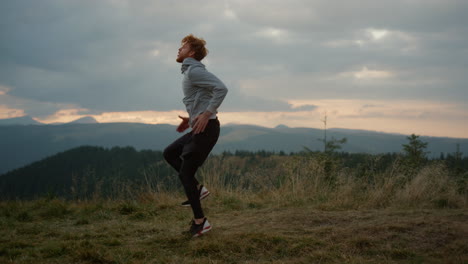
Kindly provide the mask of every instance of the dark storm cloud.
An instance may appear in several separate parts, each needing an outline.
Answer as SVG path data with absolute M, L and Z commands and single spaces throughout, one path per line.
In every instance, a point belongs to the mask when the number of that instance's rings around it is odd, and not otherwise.
M 208 68 L 228 84 L 230 92 L 223 109 L 230 111 L 297 111 L 286 102 L 290 99 L 370 98 L 387 99 L 403 98 L 449 100 L 466 102 L 468 42 L 467 18 L 468 2 L 460 0 L 376 1 L 259 1 L 255 3 L 247 0 L 190 2 L 184 1 L 66 0 L 17 0 L 0 3 L 0 85 L 9 87 L 8 96 L 0 94 L 2 104 L 24 109 L 32 116 L 50 114 L 64 107 L 86 108 L 93 112 L 108 111 L 168 110 L 182 109 L 179 66 L 175 61 L 179 41 L 185 34 L 192 33 L 206 38 L 210 52 L 205 62 Z M 365 66 L 372 70 L 392 72 L 392 77 L 359 81 L 351 75 Z M 375 36 L 380 29 L 384 37 Z
M 164 30 L 162 23 L 155 16 L 152 21 L 148 18 L 159 14 L 156 10 L 154 14 L 138 14 L 145 9 L 143 1 L 141 6 L 135 7 L 131 4 L 123 6 L 116 2 L 108 1 L 12 1 L 2 3 L 1 14 L 1 30 L 2 40 L 7 40 L 1 42 L 0 83 L 11 88 L 10 95 L 46 103 L 52 102 L 78 105 L 82 107 L 104 111 L 161 110 L 174 109 L 180 100 L 179 70 L 174 60 L 177 50 L 177 41 L 171 50 L 165 50 L 165 43 L 173 41 L 164 31 L 172 27 L 169 20 Z M 158 49 L 159 56 L 151 56 L 153 49 Z M 168 57 L 172 58 L 173 65 L 168 65 Z

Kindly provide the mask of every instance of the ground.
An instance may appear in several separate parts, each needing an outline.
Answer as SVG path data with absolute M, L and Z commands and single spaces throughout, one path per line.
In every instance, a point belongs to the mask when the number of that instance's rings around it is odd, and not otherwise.
M 182 195 L 173 197 L 168 196 L 128 201 L 88 201 L 84 202 L 44 199 L 26 202 L 0 202 L 0 263 L 244 263 L 468 263 L 468 212 L 464 209 L 434 209 L 394 208 L 349 210 L 326 208 L 304 202 L 290 203 L 264 203 L 260 200 L 240 199 L 233 195 L 213 196 L 202 202 L 214 229 L 202 237 L 193 239 L 182 234 L 189 226 L 191 212 L 189 208 L 179 206 Z

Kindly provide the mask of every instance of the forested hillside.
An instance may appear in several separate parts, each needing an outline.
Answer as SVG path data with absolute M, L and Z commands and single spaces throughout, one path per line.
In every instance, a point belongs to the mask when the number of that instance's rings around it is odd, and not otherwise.
M 137 151 L 131 147 L 116 147 L 109 149 L 99 147 L 83 146 L 60 153 L 0 176 L 0 192 L 2 197 L 17 198 L 32 198 L 49 195 L 70 198 L 89 198 L 97 195 L 111 197 L 117 194 L 123 196 L 126 190 L 136 186 L 140 187 L 149 184 L 156 183 L 163 180 L 157 177 L 169 174 L 168 167 L 158 161 L 162 161 L 162 153 L 158 151 Z M 151 174 L 152 179 L 148 174 L 149 171 L 158 171 Z
M 107 148 L 131 146 L 137 150 L 149 149 L 157 151 L 161 151 L 171 142 L 181 135 L 175 131 L 175 126 L 162 124 L 156 125 L 132 123 L 104 123 L 102 124 L 74 124 L 52 125 L 8 125 L 0 126 L 0 174 L 7 172 L 61 152 L 84 145 L 98 146 Z M 282 126 L 271 128 L 247 125 L 224 125 L 221 129 L 221 135 L 212 153 L 218 154 L 227 151 L 245 150 L 255 152 L 260 150 L 289 153 L 302 151 L 306 147 L 315 151 L 323 151 L 323 143 L 324 131 L 320 129 L 306 128 L 293 128 Z M 397 153 L 401 151 L 401 146 L 406 140 L 406 135 L 401 135 L 358 130 L 334 129 L 327 129 L 328 140 L 347 138 L 347 143 L 342 145 L 342 151 L 353 153 L 379 154 L 384 153 Z M 439 157 L 442 153 L 446 154 L 456 152 L 457 143 L 461 152 L 468 153 L 468 139 L 421 137 L 428 145 L 427 149 L 429 157 Z
M 82 146 L 52 156 L 0 176 L 0 197 L 4 199 L 28 199 L 47 196 L 75 199 L 89 199 L 94 197 L 125 198 L 131 197 L 147 191 L 170 190 L 168 191 L 181 190 L 177 174 L 164 160 L 161 151 L 145 150 L 138 151 L 131 147 L 119 147 L 107 148 L 92 146 Z M 308 151 L 294 153 L 259 151 L 255 152 L 243 151 L 224 152 L 212 156 L 204 163 L 197 177 L 208 179 L 223 188 L 236 189 L 236 188 L 253 190 L 279 188 L 288 177 L 295 177 L 302 172 L 306 178 L 312 178 L 319 174 L 323 174 L 332 182 L 344 175 L 359 181 L 365 179 L 372 182 L 386 173 L 396 171 L 405 177 L 415 173 L 425 166 L 438 164 L 444 167 L 447 174 L 457 178 L 461 183 L 460 188 L 464 188 L 468 169 L 468 158 L 449 154 L 439 159 L 427 160 L 421 150 L 417 161 L 403 155 L 394 153 L 377 155 L 336 152 L 327 153 Z M 306 168 L 313 165 L 313 169 L 307 171 Z

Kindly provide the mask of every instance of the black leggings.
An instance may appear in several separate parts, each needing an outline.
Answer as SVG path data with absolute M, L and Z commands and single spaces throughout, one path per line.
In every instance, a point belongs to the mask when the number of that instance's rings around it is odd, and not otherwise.
M 203 210 L 202 210 L 199 198 L 198 182 L 195 177 L 196 172 L 206 159 L 216 143 L 218 139 L 220 131 L 220 125 L 218 119 L 210 119 L 207 125 L 204 132 L 197 134 L 190 132 L 182 136 L 167 147 L 164 151 L 164 157 L 169 164 L 179 173 L 179 177 L 181 181 L 188 199 L 191 205 L 195 219 L 204 218 Z

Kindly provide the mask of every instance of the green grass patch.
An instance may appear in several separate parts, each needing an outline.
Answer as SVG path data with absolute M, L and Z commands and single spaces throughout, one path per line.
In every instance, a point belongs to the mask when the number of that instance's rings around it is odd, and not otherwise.
M 334 210 L 329 207 L 322 208 L 316 204 L 277 203 L 271 196 L 259 197 L 230 194 L 217 196 L 202 202 L 205 212 L 213 225 L 213 230 L 201 238 L 191 239 L 181 233 L 188 230 L 192 213 L 190 209 L 178 206 L 179 199 L 163 201 L 167 206 L 161 208 L 158 203 L 131 201 L 103 201 L 73 202 L 54 200 L 40 200 L 28 202 L 1 202 L 0 209 L 7 214 L 0 216 L 0 263 L 225 263 L 405 263 L 467 263 L 468 239 L 466 235 L 468 214 L 464 209 L 437 208 L 420 210 L 411 209 L 359 210 Z
M 72 211 L 69 207 L 67 202 L 60 200 L 49 200 L 51 201 L 44 202 L 44 206 L 43 207 L 39 209 L 39 216 L 45 219 L 59 218 L 63 218 L 72 213 Z

